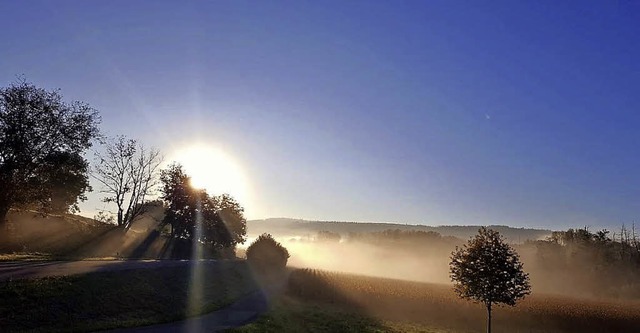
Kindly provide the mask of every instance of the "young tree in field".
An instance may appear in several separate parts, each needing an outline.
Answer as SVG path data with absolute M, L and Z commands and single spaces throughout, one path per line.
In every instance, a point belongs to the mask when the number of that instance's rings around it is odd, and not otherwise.
M 86 162 L 82 155 L 91 145 L 93 140 L 99 135 L 99 117 L 97 111 L 85 103 L 76 101 L 69 103 L 63 101 L 61 94 L 57 90 L 47 91 L 23 80 L 0 89 L 0 227 L 5 221 L 10 207 L 35 203 L 50 204 L 55 196 L 53 188 L 58 186 L 63 178 L 69 176 L 75 188 L 65 194 L 67 203 L 75 203 L 89 187 L 86 181 Z
M 487 309 L 487 332 L 491 333 L 491 313 L 493 304 L 503 304 L 514 306 L 518 300 L 523 298 L 530 293 L 530 286 L 528 274 L 523 271 L 523 265 L 514 249 L 505 242 L 498 232 L 482 227 L 477 235 L 461 248 L 456 247 L 456 250 L 452 253 L 450 265 L 450 276 L 454 284 L 454 290 L 460 297 L 484 304 Z
M 216 196 L 210 196 L 203 190 L 191 187 L 190 178 L 179 164 L 172 164 L 166 169 L 161 171 L 161 176 L 163 199 L 167 203 L 167 207 L 164 222 L 170 225 L 172 237 L 194 241 L 217 248 L 233 248 L 236 244 L 245 242 L 246 228 L 246 221 L 243 208 L 234 198 L 227 194 Z
M 159 151 L 154 149 L 148 149 L 134 140 L 119 136 L 107 142 L 104 146 L 104 151 L 96 154 L 96 162 L 92 176 L 103 186 L 102 192 L 108 194 L 103 200 L 109 203 L 115 203 L 117 210 L 117 224 L 126 229 L 130 227 L 132 222 L 144 212 L 146 199 L 158 184 L 158 174 L 159 166 L 162 161 Z

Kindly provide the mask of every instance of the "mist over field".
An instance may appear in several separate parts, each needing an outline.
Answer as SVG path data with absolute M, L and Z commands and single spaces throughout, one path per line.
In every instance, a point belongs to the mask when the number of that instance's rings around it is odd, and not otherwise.
M 431 231 L 422 231 L 420 226 L 414 229 L 401 225 L 386 224 L 378 226 L 373 223 L 368 224 L 310 223 L 304 227 L 296 226 L 298 234 L 286 233 L 286 228 L 276 229 L 275 238 L 287 248 L 291 256 L 289 262 L 290 266 L 354 274 L 431 283 L 451 284 L 449 273 L 450 255 L 457 247 L 465 244 L 467 239 Z M 618 256 L 623 249 L 614 248 L 616 243 L 608 241 L 608 253 L 598 246 L 579 243 L 561 245 L 550 241 L 552 232 L 529 229 L 518 229 L 501 226 L 511 238 L 510 242 L 518 252 L 524 265 L 524 270 L 530 275 L 533 294 L 554 294 L 580 298 L 605 299 L 640 299 L 640 286 L 636 270 L 627 261 L 619 258 L 614 260 L 613 256 Z M 253 230 L 260 230 L 259 222 L 251 221 L 249 225 L 249 238 L 245 245 L 249 244 L 256 235 Z M 476 232 L 478 227 L 454 227 L 458 235 Z M 351 230 L 345 234 L 335 232 L 334 226 Z M 331 231 L 314 231 L 323 227 Z M 287 221 L 278 221 L 269 226 L 276 225 Z M 451 229 L 440 227 L 444 233 Z M 527 239 L 529 234 L 535 239 Z
M 288 248 L 291 254 L 290 265 L 296 267 L 305 267 L 356 274 L 417 281 L 444 283 L 448 283 L 448 256 L 450 247 L 444 246 L 437 248 L 432 246 L 424 253 L 416 254 L 409 248 L 399 248 L 389 245 L 378 245 L 359 242 L 315 242 L 295 241 L 289 240 L 283 240 L 283 244 Z

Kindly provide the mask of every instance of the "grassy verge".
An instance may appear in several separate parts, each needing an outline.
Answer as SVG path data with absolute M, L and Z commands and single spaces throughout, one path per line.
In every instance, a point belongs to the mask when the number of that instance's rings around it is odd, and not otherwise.
M 36 332 L 73 332 L 145 325 L 179 320 L 191 316 L 206 313 L 222 307 L 256 288 L 255 284 L 248 269 L 243 263 L 228 262 L 215 265 L 204 265 L 199 271 L 199 279 L 192 279 L 190 267 L 177 267 L 140 270 L 94 273 L 77 276 L 55 277 L 30 280 L 0 281 L 0 331 L 5 332 L 25 331 Z M 194 291 L 194 285 L 202 286 Z

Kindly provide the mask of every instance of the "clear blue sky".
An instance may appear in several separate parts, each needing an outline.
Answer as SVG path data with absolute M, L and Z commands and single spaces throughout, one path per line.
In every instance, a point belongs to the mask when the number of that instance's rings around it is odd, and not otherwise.
M 190 2 L 168 1 L 0 1 L 0 84 L 7 85 L 20 73 L 39 86 L 62 89 L 63 96 L 88 102 L 101 111 L 106 134 L 127 134 L 169 152 L 193 141 L 206 142 L 221 147 L 241 165 L 251 186 L 251 200 L 246 203 L 249 218 L 288 217 L 330 220 L 381 221 L 433 224 L 502 224 L 556 228 L 590 226 L 615 228 L 640 218 L 640 3 L 633 1 L 487 1 L 224 1 Z M 84 209 L 90 211 L 98 205 L 91 201 Z

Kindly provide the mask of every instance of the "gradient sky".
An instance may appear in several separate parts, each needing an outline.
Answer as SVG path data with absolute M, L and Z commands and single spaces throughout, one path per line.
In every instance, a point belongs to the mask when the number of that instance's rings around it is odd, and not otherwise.
M 0 1 L 0 82 L 4 87 L 21 74 L 38 86 L 61 89 L 66 98 L 86 101 L 101 112 L 105 134 L 127 134 L 170 155 L 193 142 L 203 142 L 222 149 L 240 165 L 251 189 L 245 204 L 249 218 L 284 217 L 330 220 L 369 221 L 432 224 L 491 224 L 559 228 L 587 226 L 616 228 L 640 218 L 640 2 L 622 1 L 486 1 L 217 1 Z M 95 196 L 82 206 L 88 215 L 100 205 Z

